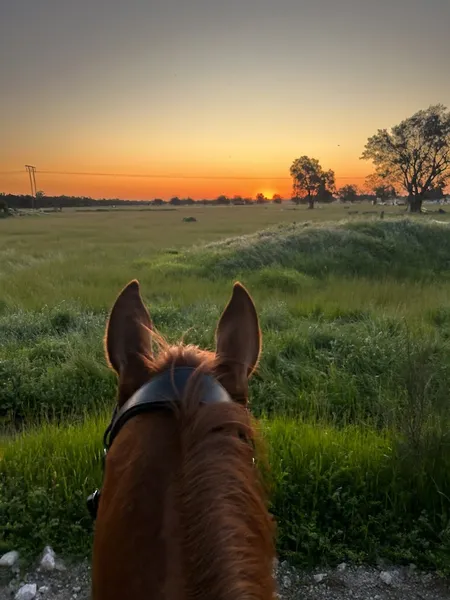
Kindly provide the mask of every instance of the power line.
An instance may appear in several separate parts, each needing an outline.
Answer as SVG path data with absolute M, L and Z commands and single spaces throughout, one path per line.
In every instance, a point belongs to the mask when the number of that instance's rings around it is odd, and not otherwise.
M 263 179 L 275 181 L 291 181 L 292 177 L 285 177 L 265 175 L 257 176 L 249 176 L 209 175 L 194 175 L 176 174 L 170 175 L 164 174 L 141 174 L 119 173 L 91 172 L 70 172 L 62 171 L 38 170 L 37 173 L 45 175 L 78 176 L 112 177 L 135 178 L 164 179 L 207 180 L 263 180 Z M 367 176 L 336 176 L 337 179 L 364 180 Z

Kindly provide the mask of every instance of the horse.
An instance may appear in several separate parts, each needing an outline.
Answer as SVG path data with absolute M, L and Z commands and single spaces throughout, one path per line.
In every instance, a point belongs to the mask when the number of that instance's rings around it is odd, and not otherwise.
M 117 406 L 105 436 L 106 444 L 103 484 L 97 507 L 92 558 L 92 600 L 272 600 L 275 596 L 273 565 L 275 554 L 274 534 L 275 524 L 268 510 L 267 491 L 258 464 L 258 430 L 248 406 L 248 380 L 257 366 L 261 349 L 261 333 L 255 305 L 247 290 L 235 282 L 231 297 L 218 322 L 215 353 L 185 344 L 170 346 L 154 328 L 141 296 L 139 282 L 135 280 L 127 285 L 118 296 L 109 316 L 105 337 L 105 351 L 108 363 L 118 378 Z

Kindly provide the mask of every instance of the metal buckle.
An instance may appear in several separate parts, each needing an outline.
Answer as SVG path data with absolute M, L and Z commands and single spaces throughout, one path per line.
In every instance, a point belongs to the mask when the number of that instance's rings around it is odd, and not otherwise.
M 100 493 L 101 493 L 97 488 L 92 494 L 88 496 L 87 501 L 86 500 L 88 510 L 93 520 L 95 520 L 97 515 L 100 497 Z

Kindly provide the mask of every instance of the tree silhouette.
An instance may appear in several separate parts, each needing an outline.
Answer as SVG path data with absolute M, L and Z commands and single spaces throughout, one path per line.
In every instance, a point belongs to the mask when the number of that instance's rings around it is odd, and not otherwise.
M 350 184 L 341 187 L 338 191 L 338 195 L 339 199 L 343 202 L 354 202 L 358 197 L 358 190 L 357 186 Z
M 392 128 L 390 132 L 385 129 L 380 130 L 368 140 L 361 158 L 365 160 L 372 160 L 375 166 L 377 175 L 384 179 L 389 179 L 405 189 L 408 195 L 408 212 L 421 212 L 422 203 L 428 191 L 434 187 L 444 187 L 450 178 L 450 114 L 443 105 L 434 105 L 425 110 L 421 110 Z
M 307 156 L 303 156 L 295 159 L 290 168 L 290 173 L 293 179 L 293 196 L 294 202 L 299 203 L 301 197 L 305 197 L 308 202 L 308 208 L 313 210 L 317 195 L 326 191 L 332 192 L 335 185 L 335 175 L 333 170 L 324 171 L 318 160 Z

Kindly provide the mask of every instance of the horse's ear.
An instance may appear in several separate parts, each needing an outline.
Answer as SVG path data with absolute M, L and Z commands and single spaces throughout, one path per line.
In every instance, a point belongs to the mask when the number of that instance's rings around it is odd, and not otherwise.
M 119 376 L 119 383 L 124 385 L 127 381 L 127 391 L 130 395 L 144 383 L 148 374 L 145 364 L 145 358 L 151 357 L 151 335 L 152 323 L 148 312 L 143 303 L 140 294 L 138 281 L 133 280 L 124 288 L 117 298 L 111 312 L 107 325 L 105 342 L 107 359 L 110 365 Z
M 217 371 L 221 382 L 233 398 L 240 402 L 246 402 L 248 394 L 248 380 L 257 365 L 261 348 L 261 334 L 256 310 L 252 299 L 248 292 L 239 282 L 234 285 L 232 296 L 219 321 L 216 334 Z

